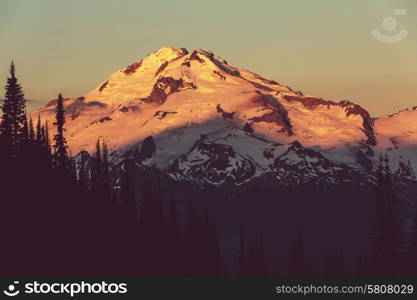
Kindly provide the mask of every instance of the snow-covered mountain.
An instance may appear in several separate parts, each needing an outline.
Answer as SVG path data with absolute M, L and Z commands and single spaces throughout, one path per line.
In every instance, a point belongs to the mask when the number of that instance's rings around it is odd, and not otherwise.
M 194 183 L 200 186 L 220 186 L 227 183 L 239 185 L 266 178 L 280 184 L 295 184 L 313 182 L 328 184 L 343 182 L 361 183 L 368 180 L 367 175 L 374 170 L 380 154 L 387 153 L 390 157 L 393 170 L 406 180 L 415 180 L 414 170 L 417 165 L 417 110 L 411 109 L 373 120 L 365 109 L 348 101 L 334 102 L 308 95 L 246 70 L 230 66 L 225 60 L 209 51 L 199 50 L 189 52 L 185 49 L 164 47 L 127 67 L 115 72 L 97 87 L 81 97 L 65 99 L 66 123 L 66 135 L 72 154 L 76 155 L 82 151 L 93 152 L 97 138 L 103 136 L 112 152 L 113 164 L 118 164 L 125 155 L 132 155 L 141 166 L 155 166 L 174 180 Z M 39 114 L 43 120 L 53 122 L 56 99 L 32 114 L 35 119 Z

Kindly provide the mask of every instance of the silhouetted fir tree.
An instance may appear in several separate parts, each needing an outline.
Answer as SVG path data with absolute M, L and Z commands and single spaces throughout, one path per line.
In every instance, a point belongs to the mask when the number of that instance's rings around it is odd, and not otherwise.
M 304 253 L 304 248 L 303 246 L 301 233 L 299 232 L 296 237 L 294 241 L 292 251 L 291 249 L 290 257 L 289 276 L 292 277 L 304 277 L 307 275 L 305 254 Z
M 0 125 L 0 129 L 3 155 L 7 157 L 15 157 L 19 150 L 19 145 L 23 136 L 24 124 L 26 119 L 25 108 L 26 102 L 23 91 L 15 75 L 15 67 L 12 61 L 10 69 L 10 76 L 7 80 L 7 83 L 5 89 L 5 98 L 2 107 L 2 117 Z
M 110 178 L 110 173 L 109 175 L 110 169 L 108 148 L 105 141 L 103 141 L 102 158 L 103 178 L 105 193 L 106 194 L 108 198 L 112 198 L 112 190 Z
M 96 143 L 96 148 L 92 158 L 91 181 L 91 191 L 93 200 L 98 208 L 99 208 L 104 196 L 104 183 L 102 163 L 102 151 L 99 138 Z
M 0 179 L 1 189 L 0 212 L 0 234 L 5 241 L 0 248 L 0 273 L 5 274 L 9 276 L 27 274 L 32 274 L 35 269 L 35 265 L 34 260 L 36 255 L 30 246 L 35 234 L 35 225 L 29 228 L 25 228 L 34 221 L 34 217 L 33 212 L 35 207 L 29 192 L 33 186 L 30 177 L 33 169 L 26 167 L 28 161 L 26 155 L 29 148 L 28 142 L 28 127 L 25 112 L 25 98 L 21 87 L 15 75 L 15 68 L 12 61 L 10 71 L 10 76 L 7 80 L 5 91 L 5 97 L 2 107 L 2 116 L 0 124 Z
M 54 124 L 57 132 L 54 137 L 54 158 L 56 166 L 64 170 L 68 167 L 68 159 L 67 144 L 66 140 L 64 136 L 65 113 L 63 103 L 63 99 L 62 94 L 59 94 L 57 101 L 56 116 L 56 120 Z
M 6 87 L 6 98 L 2 107 L 3 113 L 0 128 L 0 158 L 2 185 L 2 198 L 0 202 L 0 235 L 9 242 L 2 245 L 0 252 L 0 274 L 8 276 L 18 275 L 23 276 L 69 274 L 76 269 L 82 270 L 82 264 L 77 263 L 82 253 L 70 245 L 80 245 L 77 237 L 82 232 L 77 223 L 83 222 L 80 217 L 83 210 L 79 205 L 82 195 L 74 190 L 72 180 L 63 180 L 62 173 L 53 168 L 50 158 L 50 151 L 47 130 L 42 124 L 39 117 L 36 133 L 31 118 L 27 119 L 25 112 L 25 102 L 22 90 L 15 77 L 14 64 L 11 68 L 11 76 Z
M 43 137 L 43 141 L 42 142 L 44 151 L 46 154 L 47 159 L 51 160 L 52 156 L 51 150 L 51 146 L 49 132 L 49 128 L 48 121 L 46 121 L 45 124 L 45 128 Z
M 29 122 L 29 138 L 33 143 L 35 140 L 35 134 L 33 122 L 32 118 L 30 115 Z
M 88 172 L 86 167 L 87 161 L 85 156 L 87 156 L 83 154 L 85 153 L 81 153 L 78 165 L 78 172 L 77 181 L 81 189 L 83 189 L 87 190 L 88 188 Z
M 21 142 L 27 145 L 27 144 L 29 141 L 29 124 L 28 122 L 26 112 L 25 115 L 23 123 L 21 130 Z
M 402 228 L 399 215 L 394 203 L 395 199 L 393 190 L 392 177 L 387 156 L 384 157 L 380 159 L 380 163 L 377 175 L 376 194 L 376 209 L 374 219 L 374 231 L 371 238 L 372 248 L 371 270 L 374 276 L 380 276 L 391 277 L 400 275 L 403 256 L 403 247 Z
M 38 115 L 38 118 L 36 128 L 36 140 L 40 145 L 43 141 L 42 130 L 42 127 L 40 115 Z

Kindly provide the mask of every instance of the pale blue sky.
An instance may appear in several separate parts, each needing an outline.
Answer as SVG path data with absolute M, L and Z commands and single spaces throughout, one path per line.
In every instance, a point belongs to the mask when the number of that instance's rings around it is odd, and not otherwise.
M 31 108 L 40 106 L 61 92 L 68 97 L 77 97 L 94 88 L 110 74 L 163 46 L 185 47 L 189 50 L 201 48 L 212 50 L 232 65 L 245 68 L 307 93 L 338 101 L 348 99 L 364 106 L 375 116 L 394 112 L 400 109 L 417 105 L 417 0 L 317 0 L 197 1 L 127 0 L 123 1 L 89 0 L 0 0 L 0 80 L 5 81 L 11 59 L 15 61 L 19 78 L 23 85 L 27 98 L 32 99 Z M 370 32 L 374 28 L 385 34 L 393 35 L 404 29 L 409 32 L 407 37 L 396 44 L 386 44 L 375 39 Z M 398 27 L 390 33 L 381 26 L 385 17 L 395 17 Z M 406 16 L 394 16 L 395 8 L 407 9 Z

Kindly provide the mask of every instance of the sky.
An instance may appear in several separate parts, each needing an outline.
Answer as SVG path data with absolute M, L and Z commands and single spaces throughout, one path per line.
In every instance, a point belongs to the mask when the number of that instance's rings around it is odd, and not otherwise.
M 0 80 L 5 84 L 11 60 L 15 62 L 18 76 L 29 102 L 29 109 L 38 108 L 61 93 L 66 97 L 78 97 L 91 90 L 112 73 L 138 60 L 163 46 L 184 47 L 189 50 L 200 49 L 210 50 L 228 61 L 230 65 L 247 69 L 307 94 L 334 101 L 349 100 L 364 107 L 375 117 L 391 113 L 417 105 L 417 0 L 276 0 L 238 1 L 196 0 L 126 0 L 122 1 L 94 0 L 0 0 Z M 372 30 L 378 30 L 378 39 L 372 34 Z M 390 43 L 385 41 L 398 38 L 398 42 Z

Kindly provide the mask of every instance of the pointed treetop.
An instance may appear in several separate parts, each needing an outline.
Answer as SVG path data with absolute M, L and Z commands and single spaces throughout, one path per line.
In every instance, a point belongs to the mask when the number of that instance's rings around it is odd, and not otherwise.
M 13 59 L 11 62 L 10 71 L 11 77 L 14 78 L 15 76 L 15 67 Z

